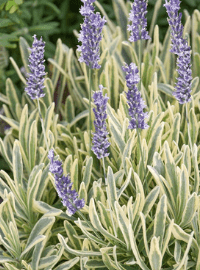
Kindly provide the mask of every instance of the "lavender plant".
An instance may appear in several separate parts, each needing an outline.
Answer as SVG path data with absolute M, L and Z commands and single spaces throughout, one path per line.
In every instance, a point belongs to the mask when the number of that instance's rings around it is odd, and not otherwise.
M 187 40 L 183 38 L 183 27 L 181 21 L 182 14 L 178 13 L 180 8 L 180 0 L 170 0 L 169 2 L 166 0 L 164 5 L 167 11 L 169 17 L 168 21 L 171 28 L 171 47 L 172 47 L 170 51 L 176 55 L 177 55 L 177 66 L 178 76 L 175 88 L 175 92 L 172 93 L 176 98 L 180 104 L 191 102 L 191 91 L 192 81 L 191 58 L 191 48 L 188 44 Z M 192 144 L 191 140 L 189 122 L 188 115 L 187 104 L 186 105 L 186 116 L 188 128 L 188 134 L 190 147 L 192 151 Z
M 81 15 L 85 17 L 84 19 L 84 23 L 81 25 L 81 29 L 80 34 L 78 40 L 82 42 L 82 46 L 78 45 L 78 49 L 81 53 L 81 55 L 79 59 L 77 59 L 81 62 L 84 62 L 89 68 L 89 154 L 91 151 L 91 69 L 99 69 L 101 66 L 97 63 L 100 59 L 100 53 L 99 42 L 101 41 L 102 37 L 101 33 L 104 25 L 106 21 L 104 17 L 102 19 L 100 13 L 94 13 L 94 8 L 92 4 L 96 1 L 94 0 L 81 0 L 84 4 L 85 5 L 80 8 L 80 11 Z
M 147 25 L 147 20 L 145 16 L 147 12 L 147 0 L 135 0 L 132 4 L 132 8 L 129 14 L 129 21 L 133 24 L 129 25 L 127 29 L 131 32 L 130 38 L 129 36 L 129 41 L 134 42 L 139 41 L 139 59 L 138 63 L 139 69 L 139 76 L 137 75 L 138 71 L 137 67 L 132 62 L 129 67 L 127 65 L 121 68 L 127 73 L 126 78 L 126 82 L 129 89 L 128 93 L 126 93 L 129 107 L 129 114 L 131 118 L 130 122 L 129 127 L 133 129 L 136 128 L 137 132 L 139 145 L 142 157 L 143 164 L 144 168 L 144 179 L 146 174 L 146 170 L 143 155 L 141 143 L 140 133 L 137 128 L 145 129 L 148 128 L 148 125 L 144 123 L 144 118 L 148 115 L 143 113 L 143 108 L 146 107 L 143 100 L 142 101 L 141 94 L 135 86 L 140 80 L 139 88 L 141 92 L 142 86 L 142 74 L 141 70 L 142 58 L 142 46 L 143 48 L 142 40 L 146 40 L 151 39 L 146 29 Z M 146 183 L 146 188 L 148 193 L 148 188 Z
M 45 67 L 43 63 L 45 62 L 44 57 L 44 52 L 45 42 L 42 41 L 42 36 L 39 41 L 34 34 L 33 39 L 34 37 L 34 39 L 31 50 L 31 53 L 28 60 L 30 64 L 28 65 L 30 69 L 30 73 L 28 75 L 28 80 L 27 85 L 25 89 L 26 93 L 29 95 L 32 100 L 37 99 L 38 109 L 41 123 L 47 149 L 49 152 L 49 148 L 44 127 L 43 119 L 41 113 L 39 98 L 41 98 L 45 96 L 45 94 L 43 90 L 45 88 L 44 83 L 45 78 L 43 77 L 46 75 L 45 71 Z
M 166 0 L 164 5 L 166 8 L 169 17 L 168 21 L 171 28 L 171 37 L 172 47 L 170 51 L 178 56 L 177 60 L 178 72 L 178 76 L 176 85 L 175 89 L 176 91 L 172 93 L 176 98 L 180 104 L 183 104 L 191 101 L 191 83 L 192 79 L 191 60 L 191 48 L 188 44 L 187 40 L 183 38 L 183 27 L 181 21 L 182 13 L 178 14 L 180 7 L 180 0 L 170 0 L 169 2 Z

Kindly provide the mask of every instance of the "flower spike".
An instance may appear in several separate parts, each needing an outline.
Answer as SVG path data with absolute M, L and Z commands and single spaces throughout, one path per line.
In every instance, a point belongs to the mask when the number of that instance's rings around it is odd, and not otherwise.
M 96 108 L 93 109 L 95 115 L 95 119 L 94 123 L 95 127 L 95 131 L 92 142 L 93 144 L 92 150 L 99 160 L 100 159 L 104 157 L 109 156 L 109 153 L 107 153 L 107 148 L 108 148 L 110 144 L 107 137 L 108 133 L 106 129 L 106 120 L 107 116 L 106 112 L 107 100 L 108 100 L 107 93 L 104 97 L 102 91 L 103 87 L 102 85 L 98 85 L 100 90 L 94 93 L 93 97 Z
M 145 0 L 135 0 L 132 4 L 132 8 L 130 13 L 129 14 L 129 21 L 132 22 L 132 25 L 128 25 L 128 30 L 132 32 L 131 33 L 129 40 L 130 42 L 134 42 L 138 40 L 145 40 L 150 39 L 150 37 L 147 30 L 146 31 L 147 24 L 147 20 L 145 17 L 145 16 L 147 12 L 147 1 Z
M 78 210 L 76 209 L 80 209 L 84 207 L 85 203 L 84 199 L 78 199 L 78 194 L 75 190 L 71 190 L 72 186 L 71 180 L 69 174 L 67 176 L 63 176 L 62 162 L 56 160 L 55 162 L 54 157 L 54 152 L 52 148 L 49 152 L 48 157 L 50 160 L 50 164 L 49 168 L 50 172 L 54 174 L 55 180 L 56 188 L 58 195 L 62 200 L 63 205 L 67 207 L 69 215 L 72 215 Z
M 176 91 L 173 94 L 181 105 L 190 101 L 191 101 L 191 88 L 192 82 L 191 84 L 192 79 L 191 60 L 191 48 L 188 44 L 186 39 L 183 38 L 183 27 L 181 21 L 182 13 L 178 14 L 180 7 L 180 0 L 169 0 L 169 2 L 166 0 L 164 5 L 167 11 L 169 17 L 168 21 L 171 28 L 171 45 L 172 47 L 170 51 L 178 56 L 177 60 L 178 72 L 178 76 L 175 88 Z
M 104 25 L 106 21 L 104 17 L 102 19 L 99 12 L 95 13 L 94 14 L 94 9 L 93 5 L 92 5 L 95 0 L 82 0 L 83 4 L 85 5 L 81 7 L 80 12 L 83 16 L 85 16 L 84 22 L 81 26 L 81 29 L 80 34 L 78 40 L 82 42 L 82 46 L 78 45 L 78 49 L 81 53 L 81 55 L 79 59 L 78 58 L 79 62 L 85 62 L 86 65 L 93 69 L 99 69 L 101 66 L 97 63 L 100 59 L 100 53 L 99 42 L 101 41 L 102 37 L 101 33 Z
M 131 118 L 128 128 L 131 129 L 139 128 L 142 129 L 146 129 L 149 127 L 144 121 L 147 116 L 148 116 L 148 112 L 144 113 L 143 110 L 146 106 L 136 85 L 137 84 L 139 83 L 140 79 L 138 73 L 139 72 L 137 66 L 133 63 L 129 64 L 131 65 L 129 67 L 125 62 L 125 66 L 122 66 L 123 71 L 126 72 L 126 83 L 128 88 L 129 88 L 128 92 L 126 92 L 127 100 L 129 107 L 129 114 Z
M 33 99 L 40 98 L 45 96 L 45 94 L 42 89 L 46 87 L 44 85 L 45 67 L 43 63 L 45 62 L 44 57 L 44 49 L 45 43 L 46 42 L 42 41 L 42 36 L 38 41 L 35 34 L 34 39 L 31 50 L 31 53 L 29 57 L 29 61 L 30 65 L 28 65 L 31 71 L 28 75 L 28 81 L 27 86 L 25 89 L 26 93 Z

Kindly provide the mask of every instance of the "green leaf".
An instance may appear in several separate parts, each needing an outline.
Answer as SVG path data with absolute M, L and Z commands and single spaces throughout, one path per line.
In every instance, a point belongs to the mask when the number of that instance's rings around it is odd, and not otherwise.
M 93 162 L 93 158 L 91 157 L 86 159 L 86 164 L 82 180 L 85 184 L 86 191 L 88 189 L 91 177 L 92 168 Z
M 11 57 L 9 58 L 14 68 L 23 84 L 26 85 L 26 80 L 22 74 L 17 64 L 13 58 Z M 11 80 L 9 78 L 6 80 L 9 80 L 9 83 L 11 83 Z M 13 88 L 14 88 L 13 84 L 12 87 Z M 14 91 L 15 93 L 15 88 Z
M 178 183 L 176 173 L 176 167 L 175 162 L 173 158 L 172 154 L 170 150 L 169 145 L 167 141 L 165 141 L 164 146 L 165 162 L 166 174 L 168 177 L 170 185 L 171 193 L 172 191 L 173 197 L 171 198 L 174 202 L 176 199 L 176 197 L 178 193 Z
M 90 239 L 96 243 L 97 243 L 104 246 L 106 245 L 105 242 L 106 241 L 101 240 L 92 234 L 88 232 L 88 231 L 84 226 L 79 218 L 78 217 L 78 221 L 75 222 L 80 228 L 84 234 L 88 239 Z M 69 234 L 68 235 L 69 237 Z
M 2 115 L 0 115 L 0 118 L 7 123 L 14 129 L 18 131 L 19 131 L 19 123 L 16 121 L 10 118 L 6 117 Z
M 159 90 L 164 93 L 168 96 L 173 97 L 173 94 L 172 94 L 174 90 L 174 86 L 173 88 L 171 85 L 164 83 L 158 83 L 158 90 Z
M 5 256 L 2 256 L 1 254 L 0 259 L 0 263 L 13 262 L 17 262 L 15 260 L 9 257 Z
M 75 226 L 70 225 L 72 224 L 66 220 L 64 222 L 64 227 L 70 242 L 70 244 L 73 248 L 77 249 L 81 249 L 81 242 L 79 238 L 75 236 L 78 236 L 77 232 L 74 227 Z M 78 219 L 79 221 L 79 218 Z M 79 223 L 80 225 L 80 222 Z
M 120 0 L 114 0 L 113 2 L 113 6 L 115 14 L 115 15 L 117 19 L 118 24 L 122 30 L 122 33 L 124 36 L 123 40 L 127 40 L 128 39 L 127 34 L 127 25 L 128 21 L 127 20 L 128 16 L 128 12 L 125 4 L 124 1 Z
M 33 200 L 36 199 L 37 193 L 41 180 L 42 170 L 39 170 L 40 167 L 39 166 L 37 167 L 38 171 L 32 171 L 31 176 L 30 174 L 29 180 L 27 194 L 27 206 L 29 213 L 29 214 L 32 218 L 33 206 Z M 34 178 L 32 177 L 35 176 Z M 42 163 L 41 165 L 43 165 Z
M 107 268 L 107 269 L 111 269 L 115 270 L 113 269 L 118 269 L 111 259 L 109 255 L 108 254 L 109 250 L 110 252 L 110 248 L 101 248 L 102 258 L 102 259 L 104 263 Z
M 13 166 L 11 161 L 8 155 L 7 156 L 7 151 L 6 150 L 3 142 L 1 138 L 0 139 L 0 150 L 2 155 L 4 159 L 8 164 L 11 169 L 12 170 L 13 170 Z
M 128 229 L 129 221 L 124 212 L 117 201 L 116 200 L 114 204 L 115 208 L 115 209 L 117 216 L 119 226 L 124 238 L 125 242 L 126 242 L 127 250 L 128 251 L 132 250 L 131 249 L 130 242 L 128 234 Z
M 158 238 L 154 236 L 151 241 L 149 256 L 149 260 L 151 267 L 152 270 L 160 270 L 162 265 L 162 256 L 159 246 L 159 242 Z
M 173 119 L 172 135 L 172 141 L 175 141 L 178 146 L 179 141 L 180 125 L 181 116 L 180 113 L 178 113 L 175 115 L 175 119 Z
M 146 226 L 146 222 L 145 217 L 142 212 L 140 212 L 140 216 L 142 223 L 143 235 L 143 239 L 146 253 L 149 259 L 149 249 L 148 244 L 146 230 L 147 232 Z
M 77 256 L 101 256 L 101 252 L 91 251 L 90 251 L 74 250 L 67 245 L 67 243 L 68 239 L 66 238 L 65 240 L 62 235 L 59 234 L 57 235 L 59 240 L 61 244 L 65 249 L 67 251 L 72 254 L 76 255 Z
M 156 249 L 155 253 L 157 252 L 157 240 L 159 236 L 159 247 L 158 249 L 161 250 L 162 248 L 163 239 L 165 230 L 165 226 L 167 213 L 167 198 L 165 194 L 163 194 L 159 202 L 157 207 L 155 216 L 154 221 L 154 232 L 153 234 L 156 238 L 156 240 L 154 240 L 153 247 L 151 248 Z M 151 254 L 151 251 L 150 252 Z
M 41 201 L 36 201 L 34 198 L 33 200 L 33 210 L 37 211 L 38 212 L 46 215 L 47 216 L 59 216 L 62 212 L 62 210 L 55 208 L 46 203 Z
M 146 215 L 148 214 L 155 203 L 156 200 L 158 196 L 160 191 L 160 187 L 158 186 L 157 186 L 153 188 L 147 196 L 145 200 L 145 203 L 143 208 L 143 212 L 144 216 L 148 216 Z
M 110 201 L 110 205 L 111 205 L 113 209 L 115 209 L 114 206 L 115 201 L 119 200 L 117 198 L 116 186 L 114 177 L 112 169 L 109 165 L 108 167 L 107 178 L 107 182 L 108 186 L 107 191 L 108 200 Z
M 121 153 L 122 154 L 124 152 L 125 144 L 124 140 L 123 140 L 122 136 L 116 128 L 117 127 L 111 124 L 110 126 L 111 134 L 117 146 Z
M 9 270 L 17 270 L 19 269 L 14 266 L 8 263 L 5 263 L 6 268 Z
M 85 110 L 80 113 L 75 117 L 74 118 L 69 124 L 70 128 L 74 125 L 80 120 L 83 118 L 88 117 L 89 113 L 89 111 L 87 110 Z M 64 122 L 63 124 L 64 124 L 68 122 Z
M 67 261 L 68 262 L 65 262 L 61 264 L 57 267 L 53 270 L 65 270 L 72 269 L 73 265 L 74 266 L 79 262 L 80 258 L 81 257 L 76 257 L 72 259 Z
M 197 120 L 196 115 L 194 111 L 194 108 L 191 108 L 189 114 L 190 129 L 190 133 L 192 144 L 193 145 L 194 143 L 197 144 L 197 139 L 199 131 L 199 124 Z
M 28 66 L 29 64 L 28 60 L 29 56 L 29 45 L 26 40 L 22 37 L 20 37 L 19 40 L 19 45 L 21 56 L 21 57 L 23 64 L 24 67 L 26 72 L 29 73 L 30 73 L 30 70 Z
M 178 240 L 185 241 L 183 242 L 188 243 L 190 239 L 191 236 L 184 231 L 179 225 L 175 224 L 174 225 L 172 229 L 172 233 L 174 237 Z M 195 249 L 195 253 L 196 251 L 198 255 L 199 249 L 196 239 L 193 238 L 192 240 L 192 244 L 190 245 Z
M 196 210 L 198 206 L 198 198 L 196 193 L 194 192 L 187 201 L 186 207 L 185 208 L 182 214 L 182 219 L 180 225 L 183 228 L 188 226 L 191 222 L 195 214 Z
M 47 134 L 48 130 L 49 130 L 52 123 L 52 119 L 54 114 L 54 110 L 55 104 L 54 101 L 48 108 L 45 115 L 44 126 L 46 134 Z M 42 144 L 43 146 L 45 142 L 44 141 L 44 136 L 41 136 L 40 145 Z M 41 103 L 41 100 L 40 101 Z
M 122 241 L 111 234 L 106 230 L 102 227 L 98 214 L 97 214 L 93 198 L 91 198 L 89 205 L 89 213 L 90 219 L 94 228 L 95 228 L 107 239 L 111 242 L 113 243 L 117 243 L 122 246 L 126 247 L 126 244 L 122 242 Z
M 58 31 L 57 27 L 59 26 L 59 22 L 55 22 L 51 21 L 52 22 L 44 23 L 32 26 L 29 27 L 29 32 L 34 33 L 38 33 L 38 35 L 43 35 L 48 31 L 49 35 L 51 33 L 57 33 Z
M 68 123 L 71 123 L 75 116 L 75 110 L 72 97 L 70 96 L 72 95 L 69 95 L 66 100 L 65 103 L 65 118 Z
M 79 179 L 78 172 L 78 159 L 75 159 L 72 165 L 71 170 L 71 181 L 73 184 L 73 190 L 74 188 L 77 192 L 78 190 Z
M 182 220 L 181 219 L 183 216 L 183 212 L 185 208 L 186 204 L 187 201 L 190 193 L 189 190 L 189 176 L 187 170 L 187 169 L 184 164 L 182 164 L 181 171 L 181 173 L 179 185 L 180 185 L 179 188 L 178 200 L 179 202 L 179 213 L 178 220 Z
M 24 254 L 25 254 L 32 248 L 37 244 L 44 240 L 44 239 L 47 237 L 43 235 L 39 235 L 37 236 L 33 239 L 29 245 L 26 245 L 26 247 L 22 253 L 21 252 L 20 258 L 23 258 Z
M 132 250 L 135 257 L 138 265 L 139 265 L 142 270 L 150 270 L 146 265 L 142 259 L 139 252 L 136 244 L 136 240 L 134 236 L 131 224 L 129 224 L 128 233 L 129 233 L 129 237 L 131 245 Z
M 16 188 L 18 188 L 19 185 L 23 186 L 22 180 L 23 174 L 23 166 L 21 154 L 20 149 L 19 141 L 15 141 L 14 143 L 13 152 L 13 174 Z
M 136 132 L 132 133 L 132 135 L 128 140 L 128 141 L 125 146 L 123 153 L 122 158 L 123 167 L 125 168 L 125 162 L 127 161 L 125 161 L 127 157 L 129 159 L 130 158 L 132 153 L 135 140 L 135 137 L 136 133 L 134 133 Z
M 30 236 L 29 234 L 28 240 L 26 244 L 26 246 L 25 248 L 29 246 L 33 242 L 34 242 L 36 238 L 37 240 L 37 236 L 39 236 L 45 233 L 45 232 L 48 228 L 52 226 L 52 225 L 55 221 L 55 217 L 48 217 L 44 216 L 40 218 L 34 226 L 32 230 Z
M 178 265 L 178 266 L 173 269 L 177 270 L 181 270 L 183 266 L 186 262 L 187 265 L 188 258 L 188 254 L 192 243 L 193 237 L 194 232 L 192 232 L 189 238 L 189 240 L 187 244 L 187 247 L 184 253 L 184 255 L 181 261 Z
M 119 200 L 123 192 L 127 187 L 129 184 L 131 179 L 132 169 L 131 167 L 128 173 L 128 175 L 125 181 L 121 187 L 117 192 L 117 200 Z
M 34 121 L 33 122 L 30 129 L 29 140 L 29 162 L 31 170 L 35 165 L 36 161 L 37 142 L 37 123 L 38 122 Z

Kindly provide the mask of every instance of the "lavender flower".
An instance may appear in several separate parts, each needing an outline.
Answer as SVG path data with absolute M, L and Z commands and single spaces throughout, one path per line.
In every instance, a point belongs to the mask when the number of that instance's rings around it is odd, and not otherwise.
M 127 72 L 126 73 L 126 83 L 128 88 L 129 88 L 128 92 L 126 92 L 127 100 L 129 107 L 129 114 L 131 118 L 128 128 L 131 129 L 139 128 L 143 129 L 147 129 L 149 127 L 144 121 L 144 120 L 148 115 L 148 113 L 144 113 L 143 110 L 146 106 L 137 87 L 136 88 L 136 84 L 138 84 L 140 80 L 138 73 L 139 72 L 137 66 L 133 63 L 129 64 L 131 65 L 129 67 L 125 62 L 125 66 L 122 67 L 123 71 Z
M 73 215 L 77 210 L 83 208 L 85 204 L 84 199 L 77 199 L 78 195 L 78 194 L 75 190 L 71 190 L 72 184 L 69 175 L 65 176 L 63 176 L 62 162 L 54 160 L 54 152 L 52 148 L 49 152 L 48 158 L 50 159 L 50 164 L 49 168 L 50 172 L 54 174 L 56 187 L 58 195 L 62 200 L 63 205 L 67 207 L 69 215 Z
M 132 32 L 131 33 L 129 40 L 131 42 L 135 42 L 135 41 L 144 39 L 145 40 L 150 39 L 150 35 L 149 37 L 148 32 L 146 29 L 147 25 L 147 20 L 145 17 L 145 16 L 147 12 L 147 4 L 146 0 L 135 0 L 132 4 L 132 8 L 130 14 L 129 12 L 129 16 L 128 20 L 133 23 L 131 24 L 133 25 L 128 25 L 128 30 Z
M 95 92 L 93 96 L 94 102 L 95 106 L 96 104 L 96 109 L 94 108 L 93 110 L 95 115 L 95 119 L 94 123 L 95 127 L 95 131 L 92 142 L 93 144 L 92 150 L 99 160 L 100 159 L 104 157 L 109 156 L 109 153 L 107 153 L 107 148 L 108 148 L 110 144 L 108 141 L 107 135 L 109 134 L 106 129 L 106 120 L 107 116 L 106 112 L 107 100 L 108 100 L 107 93 L 104 97 L 102 91 L 103 87 L 104 86 L 100 85 L 99 86 L 100 91 Z
M 42 64 L 45 62 L 44 57 L 44 50 L 45 42 L 42 41 L 42 36 L 40 40 L 37 40 L 36 35 L 33 35 L 34 39 L 31 50 L 31 53 L 29 57 L 29 61 L 30 65 L 28 65 L 30 69 L 31 73 L 28 74 L 28 81 L 27 86 L 25 90 L 29 96 L 33 99 L 39 98 L 45 96 L 44 92 L 43 91 L 44 86 L 45 66 Z
M 94 68 L 99 69 L 101 66 L 97 63 L 100 59 L 100 53 L 99 42 L 100 42 L 102 38 L 101 33 L 104 25 L 106 21 L 104 17 L 102 19 L 99 12 L 95 13 L 93 12 L 94 8 L 91 4 L 96 0 L 81 0 L 84 4 L 85 5 L 81 7 L 80 11 L 81 15 L 85 16 L 84 22 L 81 26 L 81 29 L 78 41 L 82 42 L 82 46 L 78 46 L 78 51 L 81 51 L 81 55 L 79 59 L 77 59 L 81 62 L 85 62 L 88 67 L 93 69 Z
M 171 0 L 168 2 L 166 0 L 164 5 L 166 8 L 169 17 L 168 21 L 171 28 L 171 37 L 172 47 L 170 51 L 178 56 L 177 60 L 178 72 L 178 76 L 176 85 L 175 90 L 176 90 L 173 94 L 179 102 L 181 104 L 187 103 L 187 102 L 191 101 L 191 84 L 192 79 L 191 62 L 191 56 L 190 52 L 191 48 L 188 44 L 186 39 L 183 38 L 183 27 L 181 21 L 182 13 L 178 14 L 180 7 L 180 0 Z

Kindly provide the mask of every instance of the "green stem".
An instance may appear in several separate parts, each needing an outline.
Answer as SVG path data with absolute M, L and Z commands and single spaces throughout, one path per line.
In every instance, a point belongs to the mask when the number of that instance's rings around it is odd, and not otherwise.
M 142 41 L 140 38 L 139 43 L 139 75 L 140 77 L 139 88 L 140 93 L 142 89 L 142 74 L 141 70 L 142 60 Z M 143 165 L 144 171 L 144 181 L 146 185 L 147 195 L 148 193 L 148 187 L 146 177 L 146 168 L 145 166 L 143 154 L 141 144 L 140 133 L 137 127 L 137 132 L 139 144 L 140 149 L 142 158 Z
M 142 40 L 139 40 L 139 66 L 138 64 L 139 68 L 139 77 L 140 75 L 139 89 L 141 92 L 141 85 L 142 81 L 141 74 L 141 66 L 142 62 L 141 64 L 142 60 Z
M 91 81 L 92 77 L 91 79 L 92 75 L 91 77 L 92 70 L 93 69 L 89 68 L 89 154 L 91 157 L 91 87 L 92 79 Z
M 141 144 L 140 133 L 138 129 L 139 128 L 136 128 L 137 132 L 137 133 L 139 144 L 141 154 L 142 160 L 144 171 L 144 182 L 146 185 L 146 189 L 148 195 L 148 188 L 146 176 L 146 169 L 143 156 L 142 148 Z
M 192 141 L 191 142 L 190 129 L 189 118 L 187 106 L 187 103 L 185 104 L 186 108 L 186 118 L 187 122 L 188 132 L 189 141 L 191 152 L 193 152 Z
M 105 181 L 105 185 L 107 185 L 107 181 L 105 168 L 105 164 L 104 157 L 102 158 L 103 164 L 103 169 Z
M 44 127 L 44 123 L 42 118 L 40 106 L 39 100 L 37 97 L 38 109 L 39 115 L 41 123 L 42 128 L 45 141 L 47 149 L 48 153 L 49 152 L 49 148 L 46 135 L 45 128 Z

